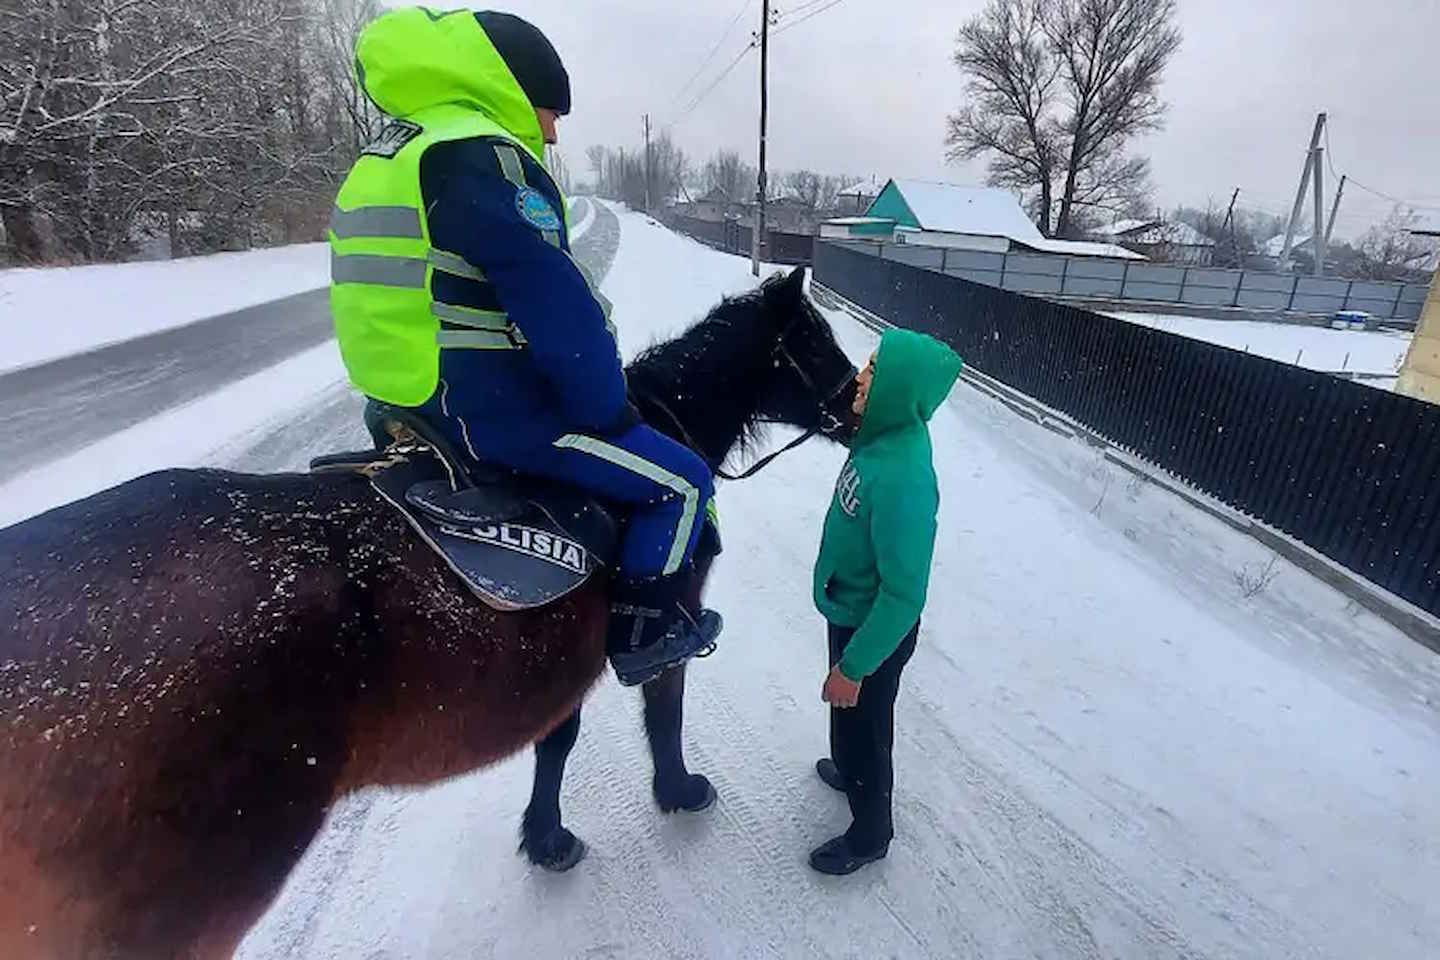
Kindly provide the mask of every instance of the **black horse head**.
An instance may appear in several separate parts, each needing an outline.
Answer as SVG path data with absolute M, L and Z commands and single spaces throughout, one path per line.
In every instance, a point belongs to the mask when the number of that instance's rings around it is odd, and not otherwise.
M 856 387 L 856 369 L 836 341 L 833 330 L 804 292 L 805 268 L 799 267 L 787 275 L 776 275 L 761 286 L 760 298 L 778 331 L 774 361 L 781 374 L 772 380 L 761 402 L 760 416 L 836 437 L 848 421 Z
M 632 396 L 649 424 L 693 446 L 712 465 L 720 464 L 735 445 L 753 442 L 767 423 L 780 422 L 842 440 L 847 434 L 856 370 L 837 342 L 830 326 L 804 292 L 805 267 L 784 275 L 775 276 L 750 293 L 728 298 L 678 338 L 652 347 L 639 356 L 627 370 Z

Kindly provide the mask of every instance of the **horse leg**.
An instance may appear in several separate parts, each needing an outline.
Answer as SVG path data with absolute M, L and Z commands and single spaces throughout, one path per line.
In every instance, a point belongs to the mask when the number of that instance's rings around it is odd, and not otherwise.
M 669 813 L 680 811 L 699 812 L 711 806 L 717 797 L 711 782 L 702 775 L 689 773 L 684 760 L 682 738 L 683 710 L 686 670 L 682 665 L 643 685 L 645 723 L 654 765 L 653 794 L 662 812 Z
M 572 868 L 584 858 L 586 850 L 585 844 L 561 824 L 560 793 L 566 761 L 578 737 L 581 712 L 578 706 L 574 713 L 535 746 L 536 762 L 531 798 L 523 816 L 520 849 L 532 863 L 554 872 L 563 872 Z

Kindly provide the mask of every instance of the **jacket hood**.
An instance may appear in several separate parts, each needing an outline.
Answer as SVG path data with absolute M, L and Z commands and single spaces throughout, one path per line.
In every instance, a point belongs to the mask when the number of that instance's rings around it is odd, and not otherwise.
M 356 66 L 360 84 L 377 107 L 389 116 L 403 118 L 437 105 L 455 105 L 481 113 L 523 144 L 538 158 L 544 155 L 544 140 L 533 106 L 472 12 L 464 10 L 441 14 L 415 7 L 391 10 L 370 23 L 359 36 L 356 49 Z
M 860 446 L 887 432 L 928 421 L 949 393 L 963 368 L 962 360 L 950 347 L 928 336 L 907 330 L 891 329 L 884 333 L 878 350 L 868 403 L 854 445 Z

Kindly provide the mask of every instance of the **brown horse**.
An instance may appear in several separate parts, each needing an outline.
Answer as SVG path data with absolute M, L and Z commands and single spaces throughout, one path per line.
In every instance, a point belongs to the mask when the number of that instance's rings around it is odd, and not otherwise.
M 479 604 L 362 479 L 329 475 L 251 476 L 213 471 L 172 470 L 150 475 L 0 532 L 0 958 L 226 958 L 273 898 L 337 798 L 364 785 L 420 786 L 480 768 L 578 722 L 577 705 L 605 668 L 606 584 L 595 582 L 549 608 L 500 614 Z M 658 428 L 684 437 L 717 465 L 767 417 L 814 429 L 845 407 L 846 397 L 814 385 L 842 383 L 851 367 L 824 321 L 804 297 L 800 271 L 722 305 L 675 341 L 651 349 L 630 368 L 637 402 Z M 679 756 L 679 699 L 684 675 L 677 670 L 647 691 L 647 718 L 656 750 L 657 796 L 667 806 L 662 781 Z M 526 816 L 526 845 L 535 860 L 560 851 L 573 863 L 577 841 L 559 826 L 557 772 L 552 816 L 538 763 L 536 795 Z M 684 795 L 695 784 L 687 777 L 667 782 Z

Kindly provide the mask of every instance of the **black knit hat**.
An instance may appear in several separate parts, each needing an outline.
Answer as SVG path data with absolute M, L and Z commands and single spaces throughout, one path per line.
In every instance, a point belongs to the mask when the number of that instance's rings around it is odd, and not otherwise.
M 569 76 L 558 54 L 546 36 L 534 25 L 514 15 L 491 11 L 475 12 L 476 19 L 508 66 L 533 106 L 551 110 L 564 116 L 571 111 L 571 96 Z

